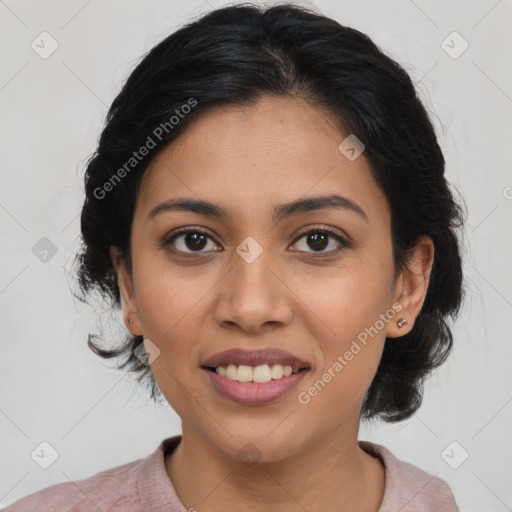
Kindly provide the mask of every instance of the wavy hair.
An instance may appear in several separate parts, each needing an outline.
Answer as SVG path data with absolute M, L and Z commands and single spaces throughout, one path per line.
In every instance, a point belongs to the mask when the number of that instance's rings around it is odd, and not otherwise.
M 397 275 L 407 262 L 408 253 L 420 236 L 430 236 L 436 249 L 426 299 L 411 331 L 399 340 L 386 340 L 378 370 L 364 398 L 361 414 L 362 419 L 380 418 L 388 423 L 409 418 L 421 405 L 423 381 L 429 373 L 444 362 L 452 348 L 453 336 L 446 320 L 458 314 L 463 294 L 461 261 L 457 230 L 463 223 L 462 209 L 455 201 L 444 175 L 445 163 L 433 126 L 407 72 L 376 46 L 368 36 L 309 9 L 293 4 L 283 4 L 268 8 L 251 4 L 240 4 L 212 11 L 177 30 L 151 49 L 134 69 L 109 109 L 97 149 L 87 163 L 84 180 L 86 196 L 81 215 L 82 244 L 76 257 L 78 282 L 83 302 L 94 289 L 114 307 L 120 306 L 120 294 L 109 248 L 116 244 L 131 270 L 130 234 L 138 188 L 145 170 L 158 151 L 173 141 L 200 114 L 223 104 L 251 105 L 263 96 L 285 96 L 306 99 L 313 107 L 325 109 L 338 124 L 342 132 L 355 134 L 364 144 L 372 175 L 387 197 L 391 209 L 393 256 Z M 153 400 L 162 397 L 149 366 L 140 361 L 135 352 L 144 337 L 130 335 L 116 348 L 101 347 L 98 335 L 89 334 L 88 345 L 98 355 L 105 358 L 127 356 L 119 368 L 126 368 L 150 386 Z M 162 131 L 150 158 L 143 159 L 103 197 L 98 192 L 147 140 L 157 127 L 169 122 L 170 116 L 188 102 L 192 97 L 198 104 L 171 129 Z

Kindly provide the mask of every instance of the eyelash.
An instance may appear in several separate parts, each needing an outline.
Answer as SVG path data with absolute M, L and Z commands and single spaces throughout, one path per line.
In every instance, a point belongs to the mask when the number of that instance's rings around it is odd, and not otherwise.
M 301 239 L 310 234 L 321 234 L 329 236 L 338 242 L 342 246 L 332 251 L 312 253 L 306 252 L 306 254 L 315 258 L 333 256 L 352 246 L 350 242 L 335 232 L 323 226 L 314 226 L 306 231 L 299 233 L 293 244 L 294 245 Z M 186 227 L 184 228 L 180 228 L 169 236 L 164 238 L 158 245 L 162 248 L 164 248 L 172 244 L 173 241 L 183 234 L 201 234 L 216 242 L 211 235 L 199 227 Z M 207 253 L 197 251 L 193 251 L 189 253 L 177 250 L 173 248 L 173 250 L 187 257 L 197 257 Z M 303 251 L 296 251 L 302 253 Z

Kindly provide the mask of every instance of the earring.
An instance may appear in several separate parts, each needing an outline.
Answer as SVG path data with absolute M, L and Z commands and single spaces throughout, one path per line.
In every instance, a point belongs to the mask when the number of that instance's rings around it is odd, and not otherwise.
M 408 322 L 405 318 L 401 318 L 401 319 L 397 321 L 397 325 L 400 329 L 403 325 L 408 324 Z
M 133 319 L 130 319 L 129 321 L 130 325 L 133 325 Z

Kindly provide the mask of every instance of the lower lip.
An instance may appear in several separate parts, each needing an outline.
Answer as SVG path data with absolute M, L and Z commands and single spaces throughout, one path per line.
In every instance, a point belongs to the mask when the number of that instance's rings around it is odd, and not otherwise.
M 234 381 L 209 370 L 202 368 L 207 374 L 217 391 L 226 397 L 240 404 L 251 405 L 265 404 L 281 398 L 293 389 L 310 370 L 303 370 L 291 375 L 263 383 Z

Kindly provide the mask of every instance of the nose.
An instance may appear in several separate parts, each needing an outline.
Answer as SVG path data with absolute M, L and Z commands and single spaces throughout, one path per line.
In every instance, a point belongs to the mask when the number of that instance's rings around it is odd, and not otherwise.
M 279 265 L 273 264 L 270 250 L 264 250 L 257 259 L 251 262 L 245 259 L 238 254 L 234 254 L 231 269 L 221 281 L 217 287 L 218 295 L 214 311 L 215 320 L 222 327 L 238 328 L 248 333 L 254 334 L 267 330 L 275 329 L 289 324 L 293 316 L 293 294 L 287 286 L 282 272 L 279 272 Z

